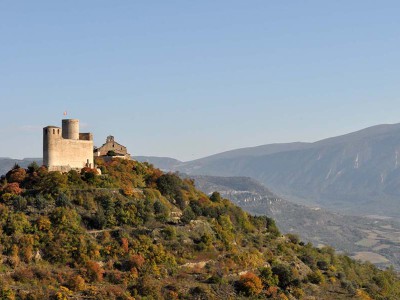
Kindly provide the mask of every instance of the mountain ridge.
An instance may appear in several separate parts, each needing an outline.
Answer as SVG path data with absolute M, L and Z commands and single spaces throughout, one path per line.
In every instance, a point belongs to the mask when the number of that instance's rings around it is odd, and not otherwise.
M 238 149 L 187 162 L 179 163 L 170 166 L 170 170 L 195 175 L 230 176 L 246 176 L 254 178 L 267 186 L 274 192 L 291 200 L 307 204 L 317 204 L 337 211 L 360 214 L 378 214 L 395 216 L 400 213 L 398 202 L 400 194 L 400 123 L 372 126 L 358 131 L 309 143 L 296 143 L 264 145 L 255 147 Z

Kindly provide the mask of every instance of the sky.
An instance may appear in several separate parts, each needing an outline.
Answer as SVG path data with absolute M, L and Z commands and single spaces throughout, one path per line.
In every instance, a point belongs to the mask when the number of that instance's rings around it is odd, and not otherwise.
M 107 135 L 114 135 L 118 142 L 127 146 L 132 155 L 168 156 L 187 161 L 231 149 L 274 143 L 300 141 L 313 141 L 350 132 L 378 124 L 400 122 L 400 32 L 400 1 L 372 1 L 364 0 L 312 1 L 220 0 L 184 1 L 164 0 L 142 1 L 110 1 L 96 0 L 74 1 L 16 1 L 0 0 L 0 157 L 42 157 L 42 127 L 60 124 L 65 110 L 68 117 L 80 119 L 82 132 L 93 132 L 97 146 L 104 143 Z

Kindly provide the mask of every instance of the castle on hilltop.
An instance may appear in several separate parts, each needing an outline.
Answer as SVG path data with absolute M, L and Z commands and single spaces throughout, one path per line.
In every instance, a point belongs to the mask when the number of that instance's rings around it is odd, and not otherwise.
M 73 169 L 79 170 L 85 167 L 94 168 L 93 155 L 93 135 L 90 133 L 79 133 L 79 120 L 75 119 L 62 119 L 62 128 L 54 126 L 48 126 L 43 129 L 43 164 L 48 167 L 48 171 L 56 171 L 67 172 Z
M 108 136 L 105 144 L 98 148 L 93 145 L 93 133 L 79 133 L 79 120 L 75 119 L 62 119 L 62 128 L 54 126 L 48 126 L 43 129 L 43 164 L 47 167 L 49 171 L 54 171 L 67 172 L 71 170 L 75 170 L 80 171 L 83 167 L 95 168 L 94 161 L 94 156 L 111 159 L 115 157 L 126 159 L 131 159 L 126 147 L 116 142 L 113 136 Z

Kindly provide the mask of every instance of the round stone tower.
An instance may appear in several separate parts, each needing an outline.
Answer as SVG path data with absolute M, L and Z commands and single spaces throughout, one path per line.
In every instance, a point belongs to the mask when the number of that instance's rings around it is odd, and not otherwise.
M 65 139 L 79 140 L 79 120 L 77 119 L 63 119 L 62 122 L 62 137 Z
M 58 127 L 53 126 L 50 126 L 43 128 L 43 164 L 46 166 L 51 166 L 56 164 L 58 160 L 57 140 L 61 139 L 61 129 Z

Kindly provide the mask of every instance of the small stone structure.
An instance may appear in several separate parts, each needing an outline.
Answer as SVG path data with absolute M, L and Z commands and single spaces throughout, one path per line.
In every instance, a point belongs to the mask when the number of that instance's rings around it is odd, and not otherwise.
M 107 137 L 106 142 L 101 147 L 97 148 L 94 149 L 94 156 L 99 157 L 109 156 L 110 153 L 113 153 L 112 157 L 115 157 L 127 159 L 131 159 L 131 157 L 129 153 L 128 152 L 126 147 L 116 142 L 113 135 L 112 137 L 111 135 Z
M 48 167 L 48 171 L 56 171 L 67 172 L 73 169 L 80 170 L 85 167 L 94 168 L 93 149 L 93 135 L 90 133 L 79 133 L 79 120 L 75 119 L 64 119 L 62 122 L 62 128 L 54 126 L 48 126 L 43 129 L 43 164 Z

